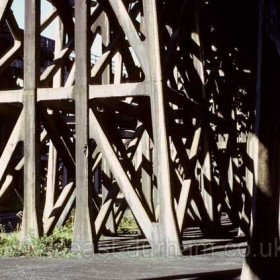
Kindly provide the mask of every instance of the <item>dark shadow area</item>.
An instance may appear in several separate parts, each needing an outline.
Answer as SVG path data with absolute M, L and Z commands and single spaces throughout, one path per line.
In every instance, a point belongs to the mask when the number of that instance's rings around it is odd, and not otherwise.
M 240 269 L 236 269 L 234 270 L 218 271 L 213 272 L 199 273 L 189 274 L 175 275 L 171 275 L 164 277 L 148 278 L 144 278 L 140 280 L 152 280 L 156 279 L 161 280 L 178 279 L 201 280 L 235 280 L 239 279 L 239 278 L 241 271 Z
M 107 239 L 99 241 L 99 252 L 102 253 L 116 253 L 121 252 L 136 251 L 140 251 L 144 249 L 151 249 L 151 247 L 147 240 L 142 236 L 141 235 L 125 234 L 119 234 L 118 237 L 111 237 Z
M 0 224 L 1 226 L 0 231 L 8 233 L 13 232 L 18 230 L 18 227 L 21 222 L 21 219 L 18 215 L 17 217 L 17 213 L 13 212 L 5 214 L 0 214 Z
M 236 250 L 241 251 L 239 250 L 244 250 L 244 253 L 247 246 L 247 244 L 246 243 L 234 240 L 227 240 L 225 241 L 220 241 L 208 242 L 206 241 L 200 244 L 189 245 L 183 249 L 182 253 L 184 254 L 182 255 L 199 255 L 212 254 L 216 252 L 222 252 Z
M 188 227 L 184 232 L 182 241 L 183 243 L 183 248 L 182 252 L 184 256 L 191 256 L 211 254 L 219 252 L 235 251 L 245 254 L 245 249 L 247 245 L 247 241 L 246 237 L 238 236 L 231 237 L 211 238 L 205 237 L 199 227 Z M 103 237 L 99 242 L 99 253 L 114 253 L 134 251 L 148 250 L 152 249 L 150 245 L 143 235 L 137 234 L 119 234 L 115 237 L 111 236 Z

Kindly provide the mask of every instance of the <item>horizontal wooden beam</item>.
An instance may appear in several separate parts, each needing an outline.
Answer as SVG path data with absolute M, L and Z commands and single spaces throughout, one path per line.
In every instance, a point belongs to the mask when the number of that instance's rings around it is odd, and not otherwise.
M 37 95 L 37 100 L 38 102 L 43 101 L 49 101 L 54 100 L 52 101 L 59 100 L 74 100 L 74 89 L 71 85 L 71 87 L 51 88 L 39 88 L 38 91 Z
M 14 90 L 0 91 L 0 104 L 13 103 L 23 103 L 23 90 L 19 89 L 21 90 Z
M 132 83 L 122 84 L 114 85 L 116 84 L 104 85 L 93 85 L 89 87 L 89 97 L 90 99 L 99 98 L 121 97 L 136 96 L 149 96 L 150 88 L 148 87 L 148 83 L 144 82 L 142 83 Z
M 103 98 L 122 97 L 145 96 L 149 96 L 150 90 L 149 83 L 144 82 L 140 83 L 131 83 L 115 85 L 114 84 L 106 85 L 93 85 L 89 86 L 89 99 Z M 64 100 L 74 100 L 74 89 L 72 85 L 71 87 L 51 88 L 39 88 L 37 92 L 37 102 L 51 101 Z M 0 91 L 0 104 L 11 103 L 22 103 L 23 99 L 23 90 L 10 90 L 8 91 Z

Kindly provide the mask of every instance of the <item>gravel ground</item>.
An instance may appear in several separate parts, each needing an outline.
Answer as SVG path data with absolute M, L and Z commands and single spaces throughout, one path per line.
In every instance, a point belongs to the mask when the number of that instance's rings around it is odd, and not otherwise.
M 157 258 L 149 256 L 149 250 L 143 251 L 139 254 L 134 251 L 98 254 L 92 257 L 84 258 L 5 258 L 0 259 L 0 279 L 26 279 L 30 280 L 41 279 L 124 279 L 132 280 L 151 279 L 210 279 L 216 280 L 237 279 L 242 265 L 242 258 L 235 248 L 230 250 L 220 250 L 206 254 L 201 254 L 188 256 L 169 258 Z
M 209 239 L 203 238 L 202 234 L 199 228 L 192 227 L 184 233 L 183 244 L 184 248 L 183 252 L 184 256 L 171 258 L 157 258 L 152 256 L 149 244 L 145 239 L 138 235 L 125 234 L 115 237 L 101 238 L 99 249 L 101 253 L 91 256 L 83 258 L 17 258 L 0 258 L 0 279 L 46 280 L 59 279 L 94 279 L 99 280 L 103 279 L 114 280 L 112 279 L 134 280 L 169 279 L 216 280 L 239 279 L 239 277 L 245 252 L 246 243 L 240 238 Z

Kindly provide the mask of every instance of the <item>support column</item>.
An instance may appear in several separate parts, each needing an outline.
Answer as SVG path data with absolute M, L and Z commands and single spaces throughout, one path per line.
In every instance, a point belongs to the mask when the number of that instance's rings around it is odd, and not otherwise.
M 37 86 L 39 82 L 40 72 L 40 62 L 39 58 L 40 40 L 40 0 L 25 0 L 25 21 L 24 44 L 24 201 L 23 218 L 21 236 L 21 240 L 24 241 L 30 239 L 31 235 L 37 237 L 41 235 L 42 231 L 42 225 L 41 212 L 39 208 L 40 182 L 39 166 L 40 160 L 39 145 L 40 141 L 39 136 L 39 126 L 38 115 L 36 106 L 37 96 Z
M 103 182 L 102 187 L 102 205 L 104 204 L 110 188 L 112 187 L 113 180 L 111 172 L 109 167 L 108 164 L 104 158 L 102 160 L 102 169 L 104 176 L 103 181 L 105 178 L 105 185 Z M 103 54 L 110 41 L 110 32 L 108 16 L 104 13 L 103 13 L 101 18 L 102 26 L 101 30 L 102 42 L 102 50 Z M 114 209 L 112 209 L 107 219 L 105 227 L 108 234 L 116 234 L 117 231 L 114 216 Z M 110 71 L 111 73 L 110 65 L 108 65 L 105 69 L 102 75 L 102 85 L 106 85 L 110 84 Z
M 47 179 L 46 196 L 43 217 L 44 222 L 48 219 L 51 212 L 54 206 L 55 202 L 55 193 L 56 181 L 57 161 L 57 152 L 51 140 L 50 139 L 49 146 L 48 162 Z
M 152 249 L 155 255 L 168 256 L 180 255 L 181 253 L 180 243 L 178 230 L 178 226 L 176 222 L 170 174 L 169 157 L 169 146 L 167 134 L 165 106 L 163 94 L 161 63 L 159 42 L 157 9 L 155 0 L 144 0 L 143 3 L 144 17 L 146 21 L 147 38 L 150 73 L 146 73 L 146 78 L 150 81 L 151 87 L 151 104 L 153 131 L 154 149 L 154 156 L 155 154 L 154 165 L 156 168 L 155 172 L 159 193 L 159 201 L 160 205 L 159 214 L 159 224 L 154 224 L 153 239 L 154 237 Z
M 46 196 L 43 217 L 44 222 L 47 220 L 54 206 L 55 202 L 55 191 L 57 179 L 57 151 L 54 145 L 50 139 L 49 144 L 48 166 L 47 175 L 47 181 Z M 59 55 L 59 54 L 63 47 L 64 41 L 64 30 L 63 25 L 60 19 L 58 19 L 56 27 L 55 50 L 55 60 Z M 53 81 L 53 88 L 59 88 L 61 87 L 63 71 L 60 68 L 54 76 Z
M 280 262 L 278 222 L 279 212 L 279 168 L 279 163 L 278 150 L 280 134 L 279 129 L 280 120 L 278 95 L 279 89 L 279 76 L 280 72 L 279 63 L 279 55 L 274 44 L 269 37 L 269 31 L 268 24 L 265 24 L 265 14 L 269 14 L 267 2 L 263 0 L 259 0 L 259 12 L 257 69 L 255 122 L 254 153 L 254 177 L 255 179 L 253 187 L 252 208 L 251 233 L 249 237 L 247 253 L 243 266 L 241 280 L 275 280 L 280 278 Z
M 76 132 L 76 212 L 72 244 L 72 251 L 84 255 L 90 255 L 97 251 L 97 244 L 95 238 L 93 213 L 92 204 L 92 186 L 90 186 L 89 177 L 89 115 L 88 102 L 90 69 L 89 34 L 89 21 L 90 1 L 75 0 L 75 53 L 76 61 L 75 84 L 74 88 L 75 96 L 75 110 Z

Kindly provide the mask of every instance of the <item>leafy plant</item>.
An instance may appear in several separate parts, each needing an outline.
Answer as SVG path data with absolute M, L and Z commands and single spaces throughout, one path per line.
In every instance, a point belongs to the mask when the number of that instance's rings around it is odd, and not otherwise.
M 4 232 L 3 226 L 0 225 L 0 256 L 12 256 L 10 257 L 26 256 L 35 257 L 33 256 L 44 257 L 71 256 L 71 250 L 70 252 L 71 245 L 72 227 L 68 224 L 60 228 L 54 230 L 53 234 L 49 236 L 43 235 L 45 236 L 39 237 L 31 236 L 30 241 L 20 242 L 20 232 L 16 231 L 11 233 Z
M 138 233 L 139 229 L 135 220 L 131 214 L 123 217 L 119 225 L 118 229 L 118 233 Z

